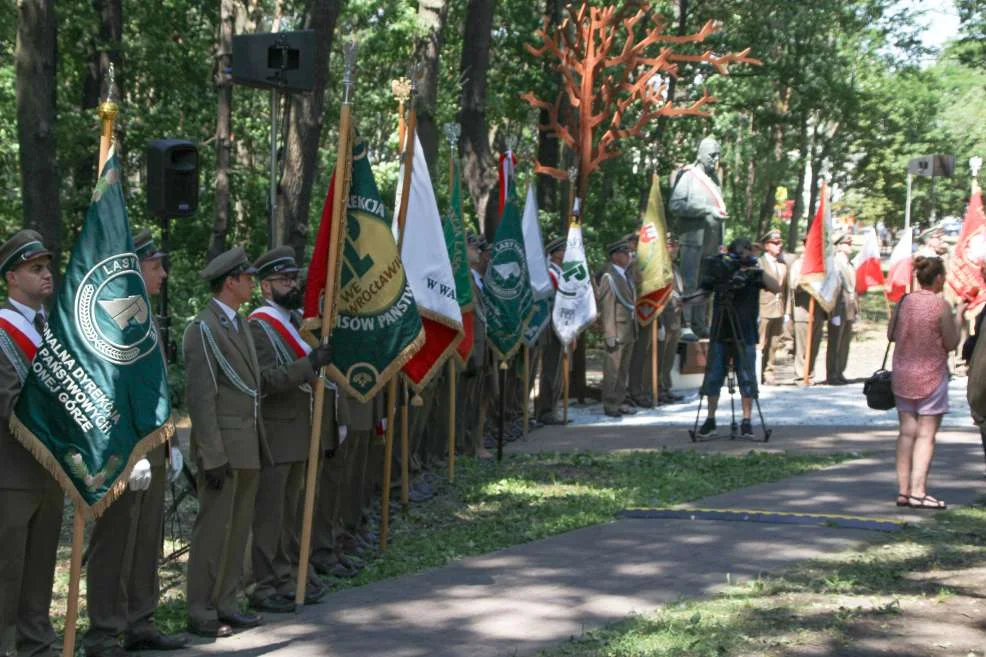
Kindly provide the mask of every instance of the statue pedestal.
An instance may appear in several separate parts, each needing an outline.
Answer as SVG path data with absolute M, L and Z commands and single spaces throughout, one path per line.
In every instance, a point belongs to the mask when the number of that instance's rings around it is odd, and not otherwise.
M 696 389 L 700 387 L 703 381 L 709 347 L 709 339 L 702 339 L 697 342 L 689 343 L 680 343 L 679 352 L 671 373 L 672 385 L 674 389 Z M 759 348 L 755 352 L 755 365 L 756 379 L 759 383 L 761 377 L 761 352 Z M 728 394 L 724 383 L 723 394 Z

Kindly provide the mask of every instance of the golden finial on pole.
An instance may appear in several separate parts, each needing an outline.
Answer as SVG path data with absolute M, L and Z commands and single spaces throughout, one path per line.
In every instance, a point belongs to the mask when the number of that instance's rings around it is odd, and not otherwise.
M 113 130 L 115 119 L 119 111 L 119 106 L 114 100 L 115 71 L 114 65 L 110 63 L 107 76 L 106 98 L 98 105 L 98 112 L 101 123 L 101 130 L 97 177 L 100 175 L 107 159 L 113 142 Z

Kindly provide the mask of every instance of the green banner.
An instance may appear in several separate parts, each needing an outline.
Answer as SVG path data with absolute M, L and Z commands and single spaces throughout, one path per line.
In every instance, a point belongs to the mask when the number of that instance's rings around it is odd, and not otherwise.
M 552 314 L 552 299 L 548 298 L 533 301 L 533 310 L 524 332 L 523 339 L 526 346 L 533 348 L 537 343 L 541 335 L 548 324 L 551 320 Z
M 132 465 L 173 433 L 166 368 L 153 313 L 131 237 L 122 186 L 120 164 L 112 151 L 98 182 L 80 234 L 73 248 L 49 321 L 10 423 L 16 436 L 52 474 L 76 505 L 97 516 L 125 489 Z
M 328 370 L 331 376 L 360 401 L 368 401 L 388 382 L 424 343 L 424 330 L 404 269 L 386 212 L 373 176 L 365 143 L 359 139 L 353 146 L 352 178 L 349 191 L 345 241 L 339 287 L 336 323 L 332 331 L 333 361 Z
M 465 225 L 463 221 L 461 187 L 458 163 L 453 154 L 452 159 L 452 185 L 449 211 L 443 221 L 443 229 L 445 241 L 449 254 L 455 281 L 456 295 L 463 317 L 463 338 L 458 345 L 456 354 L 461 364 L 465 364 L 472 351 L 474 339 L 473 296 L 471 272 L 469 267 Z
M 501 361 L 510 359 L 521 344 L 522 337 L 532 310 L 533 298 L 528 272 L 521 217 L 518 207 L 514 185 L 511 179 L 503 214 L 492 245 L 489 265 L 483 279 L 486 304 L 487 336 L 491 347 Z

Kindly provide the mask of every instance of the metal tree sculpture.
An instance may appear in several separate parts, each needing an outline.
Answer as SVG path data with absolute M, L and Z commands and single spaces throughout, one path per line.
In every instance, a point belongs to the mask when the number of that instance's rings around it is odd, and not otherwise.
M 659 116 L 709 116 L 704 107 L 715 100 L 707 92 L 689 104 L 677 106 L 668 97 L 668 76 L 676 76 L 678 63 L 705 63 L 726 75 L 729 65 L 735 63 L 760 64 L 759 60 L 749 57 L 749 47 L 741 52 L 717 55 L 710 51 L 694 55 L 675 52 L 670 46 L 701 42 L 720 28 L 713 20 L 706 23 L 698 33 L 681 36 L 664 34 L 667 22 L 660 16 L 638 39 L 638 24 L 652 16 L 649 3 L 623 2 L 620 7 L 592 7 L 585 1 L 577 11 L 571 4 L 566 7 L 568 15 L 550 35 L 547 16 L 544 26 L 535 33 L 544 42 L 540 48 L 527 44 L 527 50 L 536 57 L 552 56 L 564 87 L 553 104 L 529 92 L 521 96 L 533 106 L 546 111 L 549 122 L 540 129 L 553 132 L 576 154 L 578 163 L 577 194 L 585 199 L 589 175 L 604 162 L 621 154 L 616 145 L 620 140 L 638 136 L 649 122 Z M 535 170 L 564 181 L 567 172 L 537 162 Z M 632 125 L 624 125 L 624 119 L 631 108 L 640 111 Z M 571 107 L 564 122 L 558 119 L 564 97 Z

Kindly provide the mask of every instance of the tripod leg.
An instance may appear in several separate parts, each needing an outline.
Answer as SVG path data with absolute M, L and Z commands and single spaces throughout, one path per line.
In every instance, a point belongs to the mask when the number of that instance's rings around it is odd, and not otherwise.
M 744 350 L 745 340 L 740 329 L 735 307 L 730 304 L 725 304 L 725 309 L 732 331 L 732 341 L 735 351 L 735 369 L 740 372 L 751 373 L 747 368 L 746 355 Z M 755 371 L 749 382 L 752 387 L 751 397 L 756 405 L 758 414 L 764 434 L 765 444 L 769 439 L 771 432 L 767 427 L 759 401 L 759 394 L 756 384 Z M 740 381 L 741 397 L 743 393 L 742 381 Z

